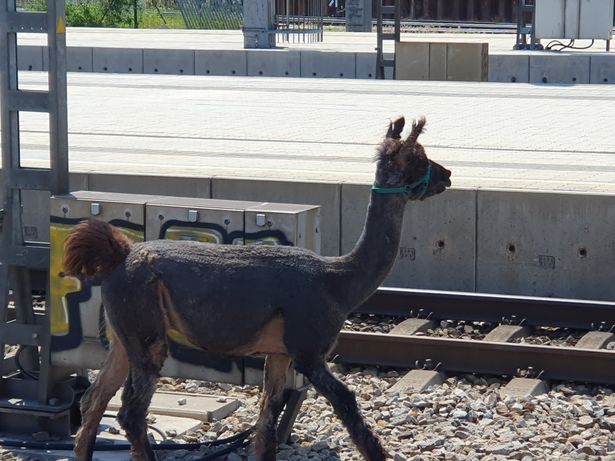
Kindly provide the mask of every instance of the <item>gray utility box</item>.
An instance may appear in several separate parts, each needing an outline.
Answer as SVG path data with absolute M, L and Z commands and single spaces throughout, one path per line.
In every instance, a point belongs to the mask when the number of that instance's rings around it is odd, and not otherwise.
M 535 38 L 540 39 L 560 38 L 565 39 L 599 39 L 610 40 L 612 35 L 614 0 L 535 0 Z
M 134 242 L 159 239 L 189 240 L 221 244 L 259 244 L 300 246 L 320 253 L 320 210 L 318 206 L 237 201 L 83 191 L 78 191 L 69 195 L 52 197 L 50 237 L 51 248 L 50 283 L 52 350 L 52 363 L 56 366 L 79 368 L 101 368 L 108 344 L 108 332 L 104 316 L 99 284 L 86 283 L 63 274 L 62 262 L 65 240 L 74 226 L 84 219 L 95 218 L 112 223 Z M 212 355 L 192 345 L 184 338 L 177 335 L 170 338 L 170 355 L 162 371 L 162 375 L 239 384 L 258 384 L 262 382 L 262 360 L 247 357 L 227 358 Z M 295 388 L 303 384 L 300 375 L 290 371 L 288 387 Z

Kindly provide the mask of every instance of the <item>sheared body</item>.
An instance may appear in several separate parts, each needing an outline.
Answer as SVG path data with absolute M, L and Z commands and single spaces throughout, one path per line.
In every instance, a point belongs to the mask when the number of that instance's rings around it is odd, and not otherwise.
M 75 452 L 80 461 L 90 460 L 99 422 L 109 400 L 123 383 L 122 408 L 118 417 L 131 443 L 133 460 L 154 461 L 154 456 L 147 440 L 145 418 L 158 376 L 168 353 L 168 334 L 171 329 L 179 330 L 194 344 L 211 351 L 231 355 L 266 354 L 266 362 L 261 409 L 254 440 L 256 461 L 275 461 L 275 427 L 284 404 L 283 395 L 286 372 L 291 362 L 331 404 L 364 458 L 369 461 L 384 461 L 387 452 L 360 413 L 354 394 L 330 373 L 326 364 L 327 353 L 334 344 L 348 314 L 376 290 L 391 270 L 399 247 L 404 210 L 409 200 L 421 200 L 444 191 L 450 184 L 450 172 L 427 158 L 417 139 L 425 123 L 423 118 L 413 125 L 407 140 L 400 140 L 405 120 L 401 118 L 392 123 L 378 152 L 375 182 L 362 235 L 351 253 L 338 257 L 322 257 L 306 250 L 277 246 L 224 246 L 182 241 L 155 241 L 132 245 L 124 235 L 107 223 L 95 220 L 79 224 L 66 241 L 64 266 L 68 275 L 103 278 L 102 293 L 105 310 L 113 331 L 110 353 L 97 379 L 82 399 L 83 424 L 76 438 Z

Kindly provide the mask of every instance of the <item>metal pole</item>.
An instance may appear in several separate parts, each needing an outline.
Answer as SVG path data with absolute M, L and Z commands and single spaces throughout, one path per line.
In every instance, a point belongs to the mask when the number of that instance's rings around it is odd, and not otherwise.
M 66 62 L 66 40 L 65 7 L 64 0 L 48 0 L 48 35 L 50 111 L 49 119 L 50 125 L 50 156 L 51 178 L 51 193 L 56 195 L 69 193 L 68 160 L 68 148 L 67 91 Z

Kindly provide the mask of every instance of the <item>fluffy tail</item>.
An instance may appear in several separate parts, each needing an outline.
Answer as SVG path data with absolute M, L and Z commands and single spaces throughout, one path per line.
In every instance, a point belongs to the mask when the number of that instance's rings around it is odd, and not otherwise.
M 65 243 L 64 249 L 63 266 L 66 274 L 78 277 L 83 276 L 88 277 L 99 276 L 103 277 L 108 275 L 126 259 L 132 244 L 130 240 L 116 228 L 104 221 L 90 219 L 79 223 L 70 234 Z

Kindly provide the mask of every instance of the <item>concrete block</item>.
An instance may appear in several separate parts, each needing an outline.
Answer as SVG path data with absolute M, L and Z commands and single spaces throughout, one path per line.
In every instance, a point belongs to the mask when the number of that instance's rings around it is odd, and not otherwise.
M 396 42 L 396 79 L 401 80 L 429 80 L 430 58 L 430 42 L 402 42 Z
M 326 78 L 355 78 L 356 74 L 356 68 L 355 70 L 356 60 L 355 53 L 349 52 L 304 51 L 301 51 L 301 77 Z
M 388 394 L 412 392 L 422 392 L 433 386 L 441 384 L 445 379 L 444 374 L 436 371 L 428 370 L 420 370 L 416 369 L 409 372 L 399 380 L 391 387 L 384 392 Z
M 247 53 L 247 75 L 252 76 L 291 77 L 301 77 L 301 62 L 300 52 L 296 50 L 287 50 L 277 49 L 275 50 L 249 50 Z
M 212 197 L 218 199 L 245 200 L 267 202 L 290 203 L 312 205 L 320 205 L 321 235 L 321 250 L 323 255 L 332 256 L 339 255 L 340 213 L 341 190 L 339 184 L 329 183 L 320 183 L 252 180 L 240 180 L 220 178 L 212 178 Z
M 585 84 L 590 82 L 590 56 L 570 53 L 559 53 L 557 54 L 530 54 L 530 60 L 529 83 L 535 83 Z
M 43 53 L 46 52 L 46 47 L 38 46 L 18 46 L 18 70 L 39 71 L 44 70 L 43 65 Z
M 483 339 L 484 341 L 499 342 L 510 342 L 514 339 L 528 336 L 530 332 L 529 328 L 516 325 L 500 325 L 494 329 L 487 334 Z
M 508 396 L 519 398 L 525 398 L 544 394 L 549 391 L 547 385 L 543 380 L 528 378 L 514 378 L 500 391 L 501 397 Z
M 67 70 L 70 72 L 93 72 L 93 49 L 90 47 L 69 47 L 67 50 Z
M 408 336 L 416 334 L 416 333 L 425 332 L 430 329 L 436 329 L 436 325 L 435 322 L 424 319 L 410 318 L 403 321 L 394 327 L 388 334 L 401 335 L 406 335 Z
M 93 49 L 93 71 L 104 73 L 108 72 L 115 73 L 143 73 L 143 49 L 115 48 L 99 48 L 97 47 Z
M 590 59 L 591 68 L 590 75 L 590 83 L 594 84 L 595 83 L 605 84 L 610 83 L 615 83 L 615 56 L 609 52 L 605 54 L 591 54 Z
M 201 420 L 193 418 L 172 416 L 152 413 L 155 420 L 151 425 L 159 431 L 150 430 L 148 434 L 148 438 L 156 443 L 164 441 L 163 437 L 168 431 L 172 430 L 179 436 L 189 431 L 195 430 L 202 424 Z M 125 432 L 121 427 L 117 419 L 117 411 L 106 409 L 104 415 L 99 424 L 99 428 L 97 438 L 97 443 L 114 442 L 112 441 L 126 443 L 127 441 Z M 119 399 L 120 394 L 118 393 L 115 398 Z M 118 430 L 119 433 L 114 430 L 110 432 L 111 428 Z M 154 398 L 157 398 L 155 393 Z
M 488 43 L 473 43 L 408 41 L 396 43 L 397 65 L 396 78 L 416 80 L 483 81 L 488 80 Z
M 612 269 L 615 265 L 615 241 L 612 230 L 615 214 L 612 195 L 508 191 L 482 191 L 478 190 L 477 227 L 476 291 L 524 295 L 606 300 L 613 300 L 613 287 Z
M 114 192 L 148 194 L 178 196 L 201 198 L 211 198 L 211 182 L 209 178 L 188 178 L 165 176 L 149 176 L 93 173 L 88 175 L 88 190 Z
M 376 75 L 376 53 L 364 53 L 360 52 L 355 54 L 355 75 L 357 79 L 375 79 Z
M 474 291 L 475 219 L 476 191 L 454 189 L 422 202 L 410 202 L 406 208 L 399 252 L 391 273 L 384 282 L 383 286 L 468 291 Z M 354 247 L 363 228 L 370 194 L 370 186 L 343 184 L 342 189 L 342 206 L 341 227 L 342 253 L 347 253 Z
M 149 407 L 149 412 L 160 415 L 176 416 L 196 419 L 204 422 L 218 420 L 224 418 L 229 415 L 240 406 L 240 402 L 236 399 L 207 395 L 187 393 L 165 392 L 158 391 L 154 394 Z M 121 397 L 122 389 L 120 389 L 111 400 L 107 407 L 110 410 L 118 410 L 121 406 Z
M 447 80 L 447 48 L 446 43 L 431 43 L 429 49 L 429 58 L 428 79 L 433 80 L 442 81 Z
M 493 54 L 489 56 L 489 70 L 488 68 L 489 81 L 494 82 L 513 82 L 529 83 L 529 67 L 530 59 L 529 54 Z
M 488 81 L 488 73 L 489 47 L 488 43 L 453 43 L 447 43 L 447 72 L 446 79 L 450 81 Z
M 593 331 L 588 332 L 582 337 L 580 339 L 575 346 L 579 348 L 594 349 L 602 349 L 606 347 L 608 343 L 615 341 L 615 334 L 609 332 Z
M 143 49 L 143 68 L 145 73 L 150 74 L 164 74 L 191 75 L 195 75 L 195 55 L 194 50 L 181 50 L 159 49 Z
M 195 50 L 195 75 L 211 75 L 226 76 L 233 75 L 244 76 L 248 75 L 247 70 L 247 52 L 244 50 Z

